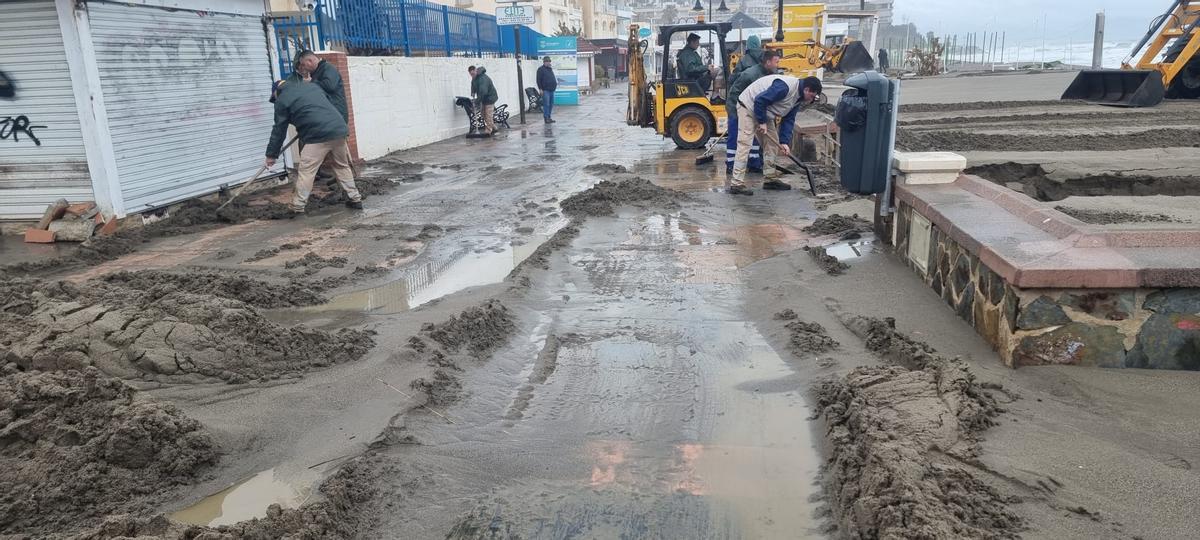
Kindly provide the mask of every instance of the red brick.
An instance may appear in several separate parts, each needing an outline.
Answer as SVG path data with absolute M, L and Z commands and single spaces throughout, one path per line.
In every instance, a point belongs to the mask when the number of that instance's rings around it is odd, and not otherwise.
M 113 218 L 100 227 L 97 234 L 101 236 L 109 236 L 116 232 L 119 224 L 117 219 Z
M 85 202 L 81 203 L 70 204 L 66 209 L 66 213 L 71 215 L 80 216 L 86 214 L 97 205 L 93 202 Z
M 54 243 L 56 234 L 51 231 L 31 228 L 26 230 L 24 236 L 24 241 L 28 243 Z

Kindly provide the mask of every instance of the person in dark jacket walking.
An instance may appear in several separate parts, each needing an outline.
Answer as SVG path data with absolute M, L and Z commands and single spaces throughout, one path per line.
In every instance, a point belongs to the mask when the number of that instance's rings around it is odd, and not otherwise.
M 557 85 L 557 80 L 553 72 L 552 65 L 552 59 L 548 56 L 543 57 L 543 65 L 538 68 L 536 78 L 537 85 L 542 97 L 542 108 L 545 123 L 555 123 L 551 116 Z
M 880 48 L 878 55 L 878 61 L 881 72 L 886 72 L 890 67 L 889 55 L 887 50 Z
M 362 197 L 356 187 L 350 163 L 351 159 L 347 141 L 349 130 L 346 120 L 329 100 L 321 86 L 294 72 L 287 80 L 277 81 L 273 86 L 271 99 L 274 104 L 274 124 L 266 152 L 265 164 L 269 167 L 274 165 L 281 152 L 281 148 L 287 132 L 288 124 L 294 124 L 303 147 L 300 153 L 300 160 L 291 208 L 294 212 L 303 213 L 312 188 L 314 178 L 318 169 L 327 156 L 331 159 L 334 174 L 348 198 L 347 207 L 362 209 Z
M 472 81 L 472 94 L 477 97 L 482 104 L 482 114 L 486 135 L 493 135 L 496 131 L 494 116 L 495 104 L 498 100 L 498 95 L 494 85 L 491 80 L 486 74 L 486 69 L 478 65 L 475 69 Z

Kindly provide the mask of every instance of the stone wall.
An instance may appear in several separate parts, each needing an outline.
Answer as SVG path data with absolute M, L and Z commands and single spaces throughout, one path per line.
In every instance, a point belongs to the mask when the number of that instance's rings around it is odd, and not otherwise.
M 1014 367 L 1033 365 L 1064 364 L 1093 366 L 1200 370 L 1200 289 L 1020 289 L 1013 287 L 935 225 L 931 225 L 926 269 L 908 256 L 913 208 L 902 203 L 897 210 L 895 237 L 897 250 L 937 294 L 997 350 L 1007 366 Z

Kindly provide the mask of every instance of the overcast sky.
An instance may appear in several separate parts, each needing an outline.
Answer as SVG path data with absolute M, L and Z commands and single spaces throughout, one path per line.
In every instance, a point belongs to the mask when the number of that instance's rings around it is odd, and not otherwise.
M 934 31 L 937 35 L 989 31 L 1005 31 L 1009 39 L 1040 39 L 1042 35 L 1042 20 L 1045 15 L 1047 31 L 1045 37 L 1048 42 L 1072 40 L 1090 40 L 1094 29 L 1095 13 L 1103 10 L 1106 15 L 1106 40 L 1136 40 L 1144 34 L 1152 19 L 1164 12 L 1172 3 L 1168 0 L 895 0 L 895 23 L 913 22 L 923 31 Z

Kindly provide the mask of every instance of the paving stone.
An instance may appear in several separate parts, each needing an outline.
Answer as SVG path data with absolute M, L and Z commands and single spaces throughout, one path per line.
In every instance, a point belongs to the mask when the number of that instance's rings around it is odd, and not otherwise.
M 1177 313 L 1200 314 L 1200 288 L 1181 288 L 1179 289 L 1167 289 L 1151 293 L 1144 303 L 1143 307 L 1158 313 Z
M 964 291 L 956 308 L 956 312 L 959 316 L 970 324 L 974 325 L 974 317 L 975 289 L 973 282 L 968 282 Z
M 960 253 L 955 262 L 954 267 L 950 275 L 950 281 L 957 296 L 961 297 L 968 283 L 971 283 L 970 263 L 969 258 L 965 253 Z
M 986 339 L 988 343 L 996 347 L 1000 346 L 1000 309 L 990 306 L 980 298 L 975 302 L 974 311 L 974 324 L 978 332 Z
M 1004 296 L 1005 288 L 1005 284 L 1002 278 L 997 274 L 986 267 L 981 265 L 979 271 L 979 281 L 981 290 L 984 294 L 991 305 L 999 305 Z
M 1048 333 L 1023 337 L 1014 350 L 1013 355 L 1014 366 L 1026 366 L 1063 364 L 1104 367 L 1125 367 L 1126 353 L 1124 346 L 1124 337 L 1117 328 L 1111 326 L 1091 325 L 1075 322 L 1063 326 Z
M 1024 330 L 1032 330 L 1067 324 L 1072 321 L 1062 308 L 1051 299 L 1043 295 L 1021 309 L 1016 321 L 1016 328 Z
M 1200 315 L 1180 313 L 1155 313 L 1144 323 L 1139 332 L 1135 346 L 1129 353 L 1126 363 L 1128 367 L 1159 369 L 1200 370 Z
M 1010 331 L 1016 330 L 1016 318 L 1019 299 L 1017 292 L 1010 286 L 1006 284 L 1004 288 L 1004 297 L 1003 314 L 1008 323 L 1008 327 Z
M 1098 318 L 1117 321 L 1129 319 L 1135 308 L 1135 294 L 1133 290 L 1125 291 L 1105 291 L 1070 293 L 1064 293 L 1059 300 L 1059 304 L 1073 307 Z

